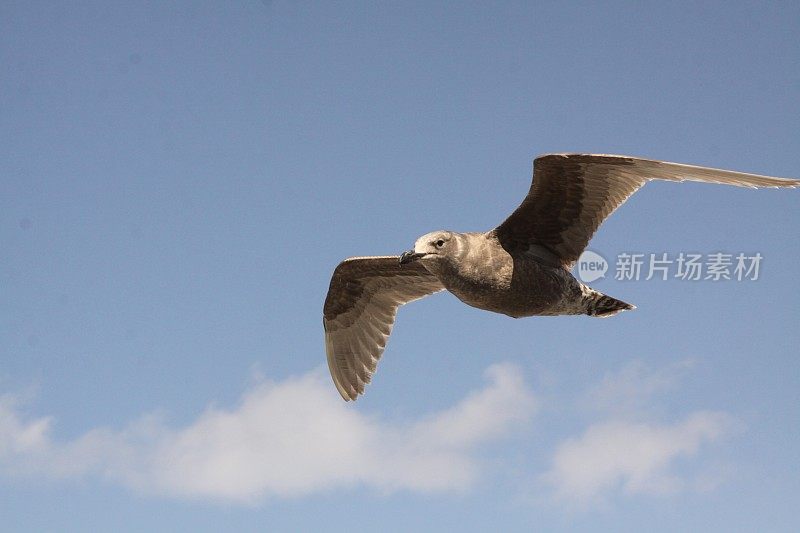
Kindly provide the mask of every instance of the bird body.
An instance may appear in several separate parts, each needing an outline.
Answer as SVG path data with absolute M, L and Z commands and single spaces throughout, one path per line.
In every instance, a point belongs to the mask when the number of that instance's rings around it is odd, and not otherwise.
M 603 295 L 581 283 L 562 265 L 547 265 L 540 258 L 525 251 L 511 253 L 504 249 L 494 233 L 461 233 L 445 231 L 429 233 L 423 236 L 415 243 L 414 253 L 423 255 L 418 259 L 428 271 L 436 276 L 446 289 L 467 305 L 480 309 L 507 315 L 514 318 L 562 315 L 589 314 L 592 309 L 591 303 Z M 438 251 L 435 243 L 440 240 L 445 242 Z M 453 253 L 443 253 L 449 246 Z
M 334 384 L 345 400 L 353 400 L 363 393 L 376 368 L 392 329 L 398 306 L 446 289 L 469 306 L 514 317 L 568 315 L 611 316 L 634 306 L 590 288 L 576 279 L 570 271 L 601 223 L 646 182 L 655 179 L 670 181 L 697 181 L 748 187 L 794 188 L 800 185 L 800 181 L 623 156 L 588 154 L 548 154 L 535 159 L 532 186 L 520 206 L 498 227 L 486 233 L 430 232 L 417 239 L 413 249 L 396 256 L 350 258 L 339 264 L 334 271 L 323 311 L 327 358 Z

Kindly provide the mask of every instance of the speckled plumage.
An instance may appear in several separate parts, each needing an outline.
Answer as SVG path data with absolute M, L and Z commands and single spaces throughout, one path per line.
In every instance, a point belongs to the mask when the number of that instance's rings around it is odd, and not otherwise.
M 345 400 L 353 400 L 363 393 L 383 352 L 399 306 L 433 293 L 446 289 L 465 303 L 474 307 L 515 317 L 565 315 L 610 316 L 633 306 L 590 288 L 573 277 L 570 270 L 602 222 L 632 194 L 651 179 L 674 181 L 690 180 L 748 187 L 798 187 L 800 181 L 621 156 L 582 154 L 550 154 L 535 159 L 533 180 L 529 193 L 518 208 L 498 227 L 486 233 L 431 232 L 419 238 L 413 250 L 400 256 L 351 258 L 342 262 L 334 271 L 323 312 L 328 364 L 337 389 Z

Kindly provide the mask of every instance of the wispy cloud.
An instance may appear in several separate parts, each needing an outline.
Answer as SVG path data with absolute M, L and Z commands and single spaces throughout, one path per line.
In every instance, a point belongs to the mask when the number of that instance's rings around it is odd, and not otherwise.
M 686 473 L 686 459 L 699 457 L 711 444 L 731 434 L 740 424 L 732 415 L 717 411 L 696 411 L 675 422 L 666 423 L 653 420 L 652 408 L 656 397 L 676 387 L 680 377 L 692 368 L 692 362 L 685 361 L 658 369 L 652 369 L 638 361 L 633 361 L 617 372 L 606 374 L 598 385 L 591 388 L 587 396 L 591 412 L 601 413 L 600 420 L 589 424 L 582 434 L 564 440 L 556 447 L 550 468 L 541 478 L 550 489 L 555 501 L 583 507 L 606 503 L 615 494 L 668 494 L 691 488 L 706 489 L 709 485 L 701 467 L 699 473 Z
M 650 368 L 640 360 L 630 361 L 617 371 L 606 373 L 597 385 L 591 388 L 587 396 L 590 406 L 595 410 L 617 416 L 633 417 L 643 415 L 652 407 L 653 398 L 674 389 L 682 378 L 694 367 L 694 362 L 688 358 L 656 369 Z
M 674 469 L 674 463 L 678 458 L 695 456 L 700 448 L 719 439 L 735 426 L 734 418 L 722 412 L 695 412 L 680 422 L 672 424 L 652 424 L 621 421 L 607 421 L 591 425 L 581 436 L 565 440 L 556 450 L 551 469 L 544 475 L 544 479 L 554 487 L 556 500 L 585 504 L 601 501 L 619 489 L 628 494 L 642 493 L 667 494 L 686 488 L 688 482 Z
M 145 493 L 251 502 L 264 497 L 293 497 L 338 487 L 364 485 L 382 490 L 463 491 L 476 481 L 480 472 L 479 444 L 505 436 L 515 425 L 534 416 L 538 403 L 513 365 L 494 365 L 487 370 L 487 385 L 446 410 L 413 422 L 389 423 L 363 413 L 338 398 L 325 377 L 317 371 L 278 383 L 262 383 L 245 392 L 238 406 L 230 410 L 209 408 L 186 427 L 171 427 L 157 415 L 144 416 L 120 430 L 104 428 L 91 430 L 75 440 L 60 443 L 51 437 L 51 418 L 26 420 L 13 396 L 0 398 L 0 473 L 65 479 L 94 476 L 112 480 Z

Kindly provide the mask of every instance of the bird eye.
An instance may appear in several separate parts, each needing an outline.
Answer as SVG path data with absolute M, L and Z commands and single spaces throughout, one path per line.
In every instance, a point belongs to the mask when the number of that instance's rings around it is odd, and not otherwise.
M 444 245 L 445 241 L 442 239 L 440 239 L 435 242 L 435 246 L 438 248 L 440 248 Z

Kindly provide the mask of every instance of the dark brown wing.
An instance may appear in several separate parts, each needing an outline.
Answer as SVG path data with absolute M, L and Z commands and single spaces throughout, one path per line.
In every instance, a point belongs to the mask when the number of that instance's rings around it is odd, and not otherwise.
M 553 258 L 569 269 L 574 264 L 602 222 L 646 182 L 653 179 L 673 181 L 697 181 L 749 187 L 798 187 L 800 181 L 623 156 L 590 154 L 547 154 L 535 159 L 532 184 L 528 194 L 519 207 L 494 231 L 504 248 L 510 252 L 529 251 L 544 258 Z
M 393 326 L 396 313 L 399 306 L 444 289 L 440 281 L 417 262 L 400 265 L 398 256 L 349 258 L 338 265 L 333 274 L 323 311 L 323 320 L 328 364 L 336 388 L 345 400 L 355 400 L 364 390 L 375 370 Z

